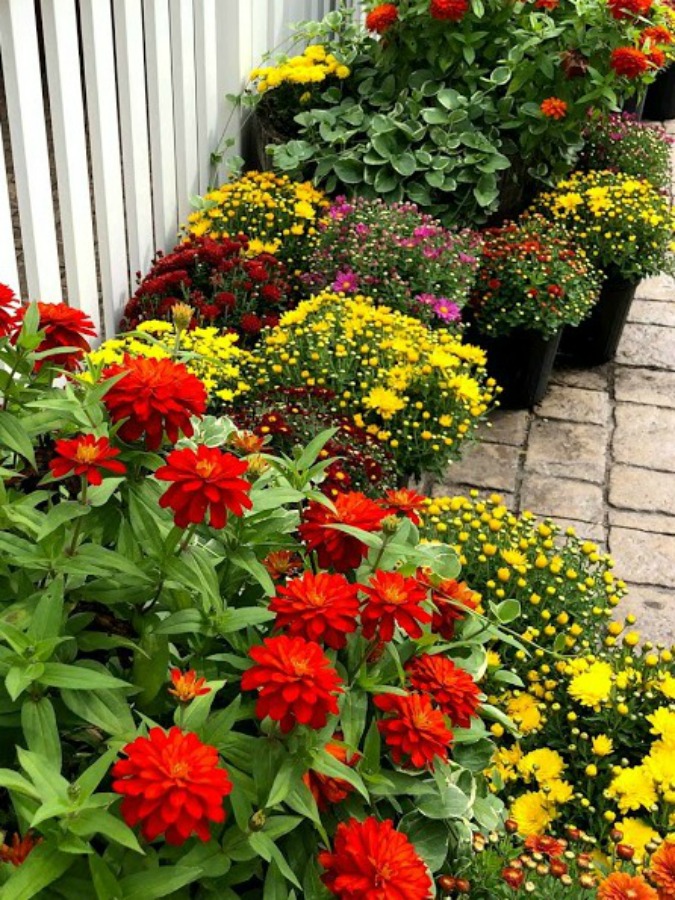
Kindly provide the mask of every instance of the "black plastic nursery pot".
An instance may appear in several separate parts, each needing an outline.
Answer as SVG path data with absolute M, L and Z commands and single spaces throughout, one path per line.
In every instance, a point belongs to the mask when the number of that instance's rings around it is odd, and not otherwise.
M 502 389 L 499 399 L 501 408 L 516 409 L 523 409 L 532 407 L 542 400 L 546 393 L 550 379 L 561 335 L 560 330 L 552 337 L 547 338 L 537 331 L 523 328 L 517 328 L 507 335 L 491 337 L 479 333 L 470 335 L 470 340 L 482 347 L 487 352 L 487 370 L 489 375 L 494 378 Z
M 567 326 L 564 330 L 560 346 L 561 352 L 571 362 L 590 367 L 600 365 L 613 359 L 616 353 L 637 287 L 637 281 L 618 278 L 610 275 L 606 277 L 598 300 L 588 317 L 577 326 Z
M 623 112 L 632 113 L 639 120 L 641 120 L 645 114 L 646 95 L 644 93 L 639 95 L 635 95 L 625 100 L 622 105 Z
M 654 82 L 648 88 L 646 98 L 644 113 L 645 118 L 649 120 L 662 121 L 675 118 L 675 64 L 659 72 Z

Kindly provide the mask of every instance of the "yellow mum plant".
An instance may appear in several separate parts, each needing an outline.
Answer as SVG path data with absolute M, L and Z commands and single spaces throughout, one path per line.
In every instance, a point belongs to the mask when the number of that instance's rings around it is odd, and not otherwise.
M 258 93 L 264 93 L 278 88 L 283 85 L 301 86 L 306 89 L 313 85 L 322 83 L 332 77 L 343 80 L 349 76 L 351 70 L 321 45 L 309 45 L 301 54 L 290 57 L 282 57 L 275 65 L 256 67 L 250 74 L 250 80 L 255 82 Z
M 420 322 L 362 296 L 349 297 L 324 291 L 284 315 L 278 327 L 266 334 L 246 374 L 253 390 L 264 392 L 276 387 L 301 386 L 328 388 L 337 395 L 336 408 L 354 417 L 356 424 L 389 443 L 401 473 L 442 472 L 449 459 L 456 459 L 495 397 L 496 387 L 485 375 L 485 354 L 480 348 L 463 344 L 460 338 L 444 329 L 431 330 Z

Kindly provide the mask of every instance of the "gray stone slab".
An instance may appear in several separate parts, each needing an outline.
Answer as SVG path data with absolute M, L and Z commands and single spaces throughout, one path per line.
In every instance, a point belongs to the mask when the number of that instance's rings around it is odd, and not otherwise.
M 501 444 L 482 443 L 474 446 L 466 452 L 462 460 L 451 464 L 448 468 L 447 473 L 440 486 L 442 493 L 446 493 L 444 486 L 453 484 L 467 485 L 499 491 L 515 492 L 520 452 L 520 448 Z
M 675 535 L 664 535 L 615 526 L 610 528 L 609 539 L 609 549 L 616 563 L 617 574 L 638 584 L 669 588 L 675 586 Z
M 562 368 L 554 370 L 551 380 L 551 385 L 560 384 L 590 390 L 603 391 L 607 391 L 608 387 L 608 378 L 609 366 L 606 364 L 601 366 L 589 369 Z
M 629 313 L 629 321 L 632 322 L 661 325 L 671 327 L 675 327 L 675 296 L 672 303 L 652 300 L 634 300 Z
M 618 401 L 665 407 L 675 408 L 675 371 L 667 371 L 617 366 L 615 372 L 615 396 Z
M 607 530 L 603 525 L 572 519 L 565 518 L 558 516 L 553 517 L 556 524 L 560 526 L 563 531 L 570 527 L 574 528 L 576 536 L 584 540 L 591 540 L 597 543 L 600 549 L 604 552 L 606 547 L 607 535 Z
M 576 522 L 582 521 L 596 525 L 602 525 L 604 520 L 604 502 L 602 488 L 598 485 L 585 481 L 572 480 L 526 473 L 521 487 L 520 504 L 521 510 L 529 510 L 537 515 L 548 516 L 556 520 L 567 519 Z
M 552 385 L 544 399 L 534 410 L 537 416 L 574 422 L 597 424 L 603 425 L 607 423 L 610 413 L 610 404 L 608 395 L 603 391 L 585 389 L 564 385 Z
M 627 465 L 615 464 L 610 471 L 609 500 L 613 507 L 643 512 L 664 513 L 669 516 L 675 516 L 675 473 L 664 473 Z
M 675 281 L 672 277 L 665 275 L 661 275 L 655 277 L 646 279 L 641 282 L 636 292 L 636 298 L 641 299 L 647 299 L 661 301 L 671 301 L 675 302 Z
M 498 410 L 491 414 L 487 423 L 481 424 L 478 431 L 479 439 L 488 442 L 506 444 L 514 446 L 522 446 L 525 440 L 531 414 L 526 410 Z
M 617 362 L 626 365 L 645 366 L 663 369 L 672 369 L 675 364 L 675 329 L 656 325 L 647 325 L 635 323 L 628 323 L 625 328 L 617 355 Z
M 619 403 L 615 409 L 616 426 L 612 442 L 612 452 L 614 461 L 664 471 L 675 472 L 675 409 Z
M 666 513 L 653 512 L 622 508 L 615 508 L 610 506 L 608 510 L 608 518 L 610 525 L 619 526 L 644 531 L 663 534 L 675 534 L 675 515 L 670 515 Z
M 609 438 L 609 429 L 604 426 L 535 418 L 532 424 L 525 464 L 526 471 L 550 477 L 558 477 L 602 483 L 605 476 L 607 446 Z
M 620 620 L 628 614 L 633 613 L 637 618 L 636 629 L 640 631 L 643 638 L 671 648 L 675 643 L 675 590 L 661 589 L 643 585 L 627 583 L 628 592 L 615 609 L 614 619 Z

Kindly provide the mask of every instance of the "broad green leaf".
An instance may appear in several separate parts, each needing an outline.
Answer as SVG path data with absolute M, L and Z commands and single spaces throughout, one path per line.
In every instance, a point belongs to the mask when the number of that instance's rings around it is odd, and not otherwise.
M 155 627 L 154 633 L 170 635 L 175 634 L 197 634 L 201 632 L 205 623 L 204 615 L 201 610 L 193 609 L 184 609 L 171 614 Z
M 148 631 L 140 637 L 139 648 L 144 652 L 135 654 L 133 666 L 133 680 L 136 685 L 142 686 L 143 690 L 136 697 L 136 701 L 142 709 L 152 701 L 167 682 L 170 656 L 168 636 L 164 635 L 159 635 L 152 631 Z
M 298 760 L 293 757 L 287 757 L 284 760 L 275 777 L 264 805 L 267 810 L 283 802 L 291 791 L 299 782 L 307 767 L 302 760 Z
M 29 462 L 34 469 L 37 468 L 34 451 L 31 439 L 24 426 L 20 420 L 11 413 L 5 410 L 0 410 L 0 446 L 3 445 L 11 451 L 17 453 Z
M 17 700 L 20 695 L 44 673 L 44 664 L 37 662 L 22 666 L 15 666 L 11 667 L 5 679 L 5 687 L 12 701 Z
M 323 748 L 315 755 L 310 767 L 318 773 L 332 777 L 342 779 L 346 781 L 355 788 L 366 800 L 370 800 L 368 791 L 361 777 L 356 770 L 338 760 Z
M 207 682 L 205 686 L 211 691 L 207 694 L 194 698 L 180 716 L 180 710 L 177 710 L 177 722 L 184 730 L 195 731 L 199 730 L 207 720 L 217 693 L 226 684 L 225 680 Z
M 57 638 L 61 633 L 64 598 L 64 585 L 62 577 L 56 576 L 41 593 L 40 599 L 31 618 L 26 634 L 33 640 L 38 641 L 48 638 Z
M 106 862 L 99 856 L 95 854 L 88 857 L 88 861 L 91 875 L 92 885 L 96 893 L 97 900 L 111 900 L 111 898 L 122 898 L 123 894 L 121 886 Z
M 130 684 L 113 676 L 96 671 L 77 663 L 70 665 L 49 662 L 44 664 L 44 672 L 38 681 L 42 684 L 52 687 L 74 690 L 85 690 L 129 688 Z
M 125 823 L 108 812 L 101 809 L 85 809 L 76 816 L 69 819 L 68 824 L 69 830 L 80 837 L 88 838 L 96 834 L 100 834 L 121 845 L 139 853 L 143 852 L 134 833 Z
M 47 512 L 36 536 L 36 541 L 41 541 L 62 526 L 90 513 L 89 507 L 83 506 L 79 503 L 75 502 L 62 501 L 54 506 Z
M 135 725 L 128 704 L 124 699 L 120 692 L 109 690 L 82 691 L 78 690 L 62 690 L 61 698 L 67 707 L 84 721 L 95 726 L 112 735 L 132 735 L 135 731 Z
M 428 818 L 436 820 L 455 818 L 460 818 L 465 815 L 469 807 L 469 799 L 460 788 L 453 784 L 449 784 L 444 787 L 443 793 L 434 796 L 424 797 L 419 800 L 417 805 L 420 813 Z
M 62 763 L 61 743 L 54 709 L 49 699 L 43 696 L 35 700 L 31 698 L 25 699 L 21 711 L 21 720 L 22 728 L 29 750 L 43 755 L 52 760 L 60 771 Z
M 61 799 L 66 797 L 69 784 L 60 773 L 60 765 L 58 769 L 54 761 L 43 754 L 29 751 L 17 746 L 16 750 L 19 763 L 38 791 L 42 801 Z
M 241 630 L 250 626 L 256 626 L 272 620 L 276 617 L 267 609 L 260 607 L 250 607 L 240 609 L 228 608 L 217 617 L 215 624 L 216 629 L 219 634 L 226 635 Z
M 432 873 L 437 872 L 444 864 L 449 848 L 449 831 L 447 825 L 440 821 L 431 821 L 415 812 L 403 816 L 397 829 L 406 834 L 415 847 L 416 851 L 423 859 Z
M 9 791 L 34 799 L 39 799 L 39 793 L 35 786 L 28 781 L 25 777 L 11 769 L 0 769 L 0 787 L 7 789 Z
M 22 865 L 14 869 L 9 879 L 2 887 L 2 900 L 30 900 L 39 896 L 41 892 L 64 874 L 75 861 L 75 856 L 61 852 L 52 838 L 36 847 L 29 855 Z
M 195 867 L 171 866 L 159 866 L 153 869 L 126 876 L 120 880 L 124 900 L 152 900 L 167 896 L 198 880 L 201 874 L 201 868 Z
M 521 607 L 520 602 L 514 599 L 508 599 L 496 604 L 490 603 L 490 607 L 497 619 L 502 624 L 509 624 L 520 616 L 521 612 Z

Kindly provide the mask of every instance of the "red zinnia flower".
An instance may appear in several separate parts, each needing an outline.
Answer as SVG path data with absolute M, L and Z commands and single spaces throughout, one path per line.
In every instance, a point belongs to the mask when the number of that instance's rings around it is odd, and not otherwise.
M 110 378 L 117 375 L 123 375 L 106 393 L 103 400 L 113 422 L 125 420 L 119 430 L 119 435 L 123 440 L 133 442 L 144 436 L 147 448 L 154 451 L 160 447 L 165 432 L 170 442 L 176 443 L 181 433 L 189 437 L 194 433 L 190 417 L 203 415 L 206 408 L 206 391 L 203 383 L 184 366 L 168 359 L 134 358 L 126 355 L 123 365 L 114 365 L 104 370 L 102 378 Z
M 396 624 L 412 638 L 418 638 L 423 634 L 419 623 L 426 624 L 432 621 L 432 616 L 419 605 L 427 599 L 427 590 L 413 577 L 405 577 L 397 572 L 386 572 L 379 570 L 371 578 L 367 587 L 360 587 L 367 598 L 361 614 L 363 636 L 370 639 L 377 635 L 378 639 L 386 642 L 392 639 Z
M 14 327 L 17 313 L 17 299 L 13 290 L 6 285 L 0 283 L 0 337 L 6 336 L 12 332 Z
M 391 489 L 386 492 L 383 504 L 388 513 L 398 513 L 407 516 L 414 525 L 419 525 L 420 521 L 418 511 L 424 508 L 426 498 L 407 488 L 400 489 Z
M 211 692 L 211 688 L 203 686 L 206 684 L 206 677 L 201 677 L 197 678 L 195 670 L 191 669 L 183 673 L 177 668 L 171 668 L 170 673 L 173 688 L 168 688 L 168 693 L 174 696 L 181 702 L 185 703 L 190 701 L 196 697 L 206 695 Z
M 406 835 L 395 830 L 392 820 L 380 822 L 372 816 L 361 822 L 354 819 L 339 824 L 335 834 L 333 852 L 324 851 L 319 854 L 319 863 L 327 870 L 321 877 L 330 892 L 341 900 L 427 900 L 431 895 L 432 884 L 427 868 Z
M 84 354 L 90 350 L 90 345 L 85 336 L 96 336 L 94 325 L 90 318 L 84 313 L 63 303 L 53 304 L 38 302 L 39 320 L 39 328 L 46 334 L 36 349 L 36 353 L 68 347 L 77 349 L 57 354 L 44 360 L 40 360 L 35 363 L 36 373 L 46 363 L 59 366 L 70 371 L 74 370 Z M 21 307 L 16 316 L 16 324 L 20 327 L 28 307 Z
M 368 551 L 366 545 L 355 537 L 330 526 L 337 524 L 347 525 L 369 532 L 379 531 L 381 520 L 388 514 L 379 505 L 358 491 L 338 495 L 334 501 L 334 510 L 321 503 L 314 501 L 310 503 L 304 513 L 304 521 L 299 528 L 299 533 L 310 551 L 316 549 L 320 568 L 330 568 L 343 573 L 356 568 Z
M 639 16 L 645 16 L 651 8 L 653 0 L 607 0 L 610 13 L 616 20 L 628 19 Z
M 468 10 L 469 6 L 468 0 L 430 0 L 429 12 L 432 17 L 438 20 L 448 20 L 456 22 L 461 20 Z
M 256 706 L 256 714 L 261 720 L 267 716 L 280 723 L 281 730 L 285 733 L 291 730 L 296 723 L 316 729 L 325 727 L 329 713 L 335 716 L 338 712 L 336 694 L 343 692 L 342 681 L 319 645 L 302 638 L 283 636 L 266 638 L 263 644 L 252 647 L 248 655 L 257 663 L 244 673 L 241 682 L 241 690 L 260 690 Z
M 559 0 L 535 0 L 534 7 L 538 9 L 545 9 L 551 11 L 556 9 L 559 5 Z
M 219 758 L 217 748 L 202 743 L 194 733 L 184 732 L 179 727 L 172 727 L 168 733 L 156 726 L 150 730 L 147 737 L 138 737 L 122 749 L 128 758 L 117 761 L 113 767 L 113 790 L 125 796 L 119 809 L 124 820 L 131 828 L 140 822 L 143 836 L 150 842 L 163 833 L 168 844 L 181 845 L 194 833 L 203 841 L 210 840 L 209 821 L 221 823 L 226 819 L 222 801 L 233 789 L 225 769 L 218 767 Z
M 355 631 L 359 611 L 358 586 L 350 584 L 343 575 L 323 573 L 315 575 L 308 570 L 299 578 L 289 581 L 285 587 L 279 587 L 277 595 L 269 604 L 269 609 L 276 613 L 275 628 L 286 629 L 287 633 L 320 643 L 337 650 L 346 646 L 347 634 Z
M 450 659 L 439 654 L 435 655 L 424 654 L 409 661 L 406 666 L 411 685 L 415 690 L 428 694 L 444 714 L 448 716 L 455 726 L 463 728 L 470 727 L 472 717 L 477 715 L 480 691 L 470 674 L 454 664 Z
M 409 693 L 405 695 L 385 694 L 377 695 L 373 701 L 376 707 L 386 713 L 391 714 L 391 718 L 379 720 L 377 726 L 390 749 L 392 758 L 397 765 L 406 762 L 417 768 L 433 768 L 434 757 L 439 757 L 442 761 L 447 761 L 448 749 L 453 739 L 453 734 L 447 727 L 442 713 L 434 708 L 428 696 L 424 694 Z
M 394 3 L 385 3 L 377 6 L 366 16 L 366 28 L 377 33 L 382 34 L 398 20 L 398 9 Z
M 101 468 L 117 474 L 125 474 L 126 466 L 121 462 L 114 459 L 121 452 L 111 446 L 107 437 L 97 437 L 92 434 L 85 434 L 73 439 L 62 439 L 56 441 L 55 448 L 57 455 L 49 464 L 50 470 L 55 478 L 62 478 L 71 473 L 77 476 L 85 476 L 89 484 L 99 486 L 102 482 Z
M 11 844 L 3 843 L 0 847 L 0 862 L 10 863 L 16 867 L 21 865 L 36 846 L 42 842 L 42 837 L 34 838 L 29 830 L 22 839 L 17 832 L 13 834 Z
M 548 835 L 530 835 L 525 842 L 525 848 L 531 852 L 536 853 L 540 853 L 546 856 L 550 859 L 557 859 L 563 854 L 567 847 L 567 843 Z
M 651 26 L 644 29 L 640 36 L 640 42 L 642 46 L 648 41 L 652 44 L 670 45 L 674 40 L 672 33 L 666 28 L 662 26 Z
M 661 68 L 665 65 L 666 59 L 665 52 L 659 48 L 654 48 L 647 54 L 651 66 L 655 68 Z
M 476 610 L 480 603 L 480 594 L 471 590 L 465 582 L 458 582 L 453 579 L 447 579 L 436 587 L 432 587 L 432 598 L 435 608 L 432 619 L 432 631 L 438 634 L 446 640 L 450 640 L 454 637 L 456 622 L 465 618 L 465 610 Z
M 248 463 L 218 449 L 199 445 L 196 451 L 190 448 L 175 450 L 168 455 L 166 464 L 155 471 L 156 479 L 172 482 L 158 502 L 162 508 L 171 508 L 174 513 L 175 524 L 183 528 L 204 522 L 208 510 L 211 527 L 218 529 L 226 526 L 228 510 L 237 516 L 241 516 L 244 510 L 253 507 L 248 493 L 252 484 L 239 477 L 248 469 Z
M 320 810 L 324 811 L 344 800 L 354 789 L 350 783 L 343 779 L 324 775 L 311 769 L 303 775 L 303 780 L 312 793 Z M 349 755 L 344 745 L 332 741 L 325 746 L 325 750 L 338 761 L 350 766 L 354 766 L 359 758 L 358 754 Z M 336 735 L 337 739 L 341 739 L 341 735 Z
M 657 892 L 640 877 L 621 872 L 613 872 L 598 885 L 597 900 L 659 900 Z
M 641 51 L 632 47 L 620 47 L 612 51 L 610 65 L 617 75 L 632 78 L 638 77 L 650 68 L 649 58 Z
M 563 100 L 555 97 L 551 97 L 544 100 L 540 105 L 540 110 L 546 117 L 558 120 L 562 119 L 566 116 L 568 109 L 568 104 Z

